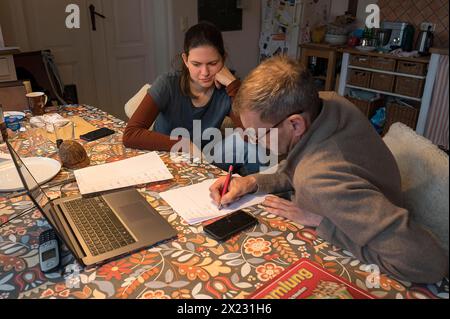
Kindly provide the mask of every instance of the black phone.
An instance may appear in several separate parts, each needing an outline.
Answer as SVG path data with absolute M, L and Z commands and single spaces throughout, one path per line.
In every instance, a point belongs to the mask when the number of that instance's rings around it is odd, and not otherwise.
M 87 133 L 82 135 L 80 135 L 80 138 L 86 141 L 92 141 L 111 135 L 115 133 L 115 131 L 105 127 L 98 129 Z
M 241 210 L 239 210 L 220 219 L 210 224 L 203 227 L 204 231 L 208 234 L 213 238 L 219 241 L 225 241 L 234 235 L 248 228 L 257 224 L 258 220 L 251 215 Z

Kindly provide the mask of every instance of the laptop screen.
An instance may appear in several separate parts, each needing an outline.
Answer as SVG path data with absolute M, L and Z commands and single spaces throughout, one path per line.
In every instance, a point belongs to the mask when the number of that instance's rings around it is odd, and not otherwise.
M 68 248 L 73 252 L 75 251 L 74 247 L 70 240 L 64 232 L 62 228 L 58 227 L 57 218 L 51 215 L 54 214 L 54 210 L 50 206 L 49 209 L 45 209 L 46 205 L 51 202 L 51 201 L 39 185 L 33 176 L 14 149 L 9 143 L 10 142 L 6 141 L 7 146 L 22 182 L 29 195 L 37 207 L 49 223 L 57 232 Z
M 7 142 L 6 142 L 11 156 L 16 167 L 23 184 L 29 195 L 34 200 L 35 204 L 39 205 L 40 210 L 45 213 L 43 209 L 50 201 L 50 200 L 42 189 L 36 181 L 35 179 L 23 162 L 12 146 Z

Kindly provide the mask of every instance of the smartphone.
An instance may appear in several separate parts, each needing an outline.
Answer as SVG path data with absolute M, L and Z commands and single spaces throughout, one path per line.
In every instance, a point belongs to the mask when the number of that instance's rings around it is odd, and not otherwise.
M 219 241 L 225 241 L 234 235 L 248 228 L 257 224 L 258 220 L 251 215 L 241 210 L 239 210 L 220 219 L 210 224 L 203 227 L 204 231 L 208 234 L 213 238 Z
M 115 131 L 105 127 L 98 129 L 87 133 L 82 135 L 80 135 L 80 138 L 86 141 L 94 141 L 101 138 L 111 135 L 115 133 Z

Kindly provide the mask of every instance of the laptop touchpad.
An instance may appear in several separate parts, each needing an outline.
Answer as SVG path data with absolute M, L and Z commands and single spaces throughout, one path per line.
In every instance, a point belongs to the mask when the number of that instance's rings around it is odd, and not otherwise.
M 134 224 L 135 223 L 149 218 L 149 215 L 148 206 L 141 202 L 135 202 L 120 207 L 119 210 L 121 215 L 125 217 L 128 221 Z

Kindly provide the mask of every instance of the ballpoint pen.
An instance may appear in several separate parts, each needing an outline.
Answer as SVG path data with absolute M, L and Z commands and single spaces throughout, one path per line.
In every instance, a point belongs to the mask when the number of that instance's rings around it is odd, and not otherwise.
M 221 199 L 219 200 L 218 209 L 221 210 L 222 208 L 221 200 L 223 196 L 227 193 L 229 185 L 231 181 L 231 179 L 233 172 L 233 167 L 231 164 L 229 167 L 227 176 L 223 187 L 221 195 Z

